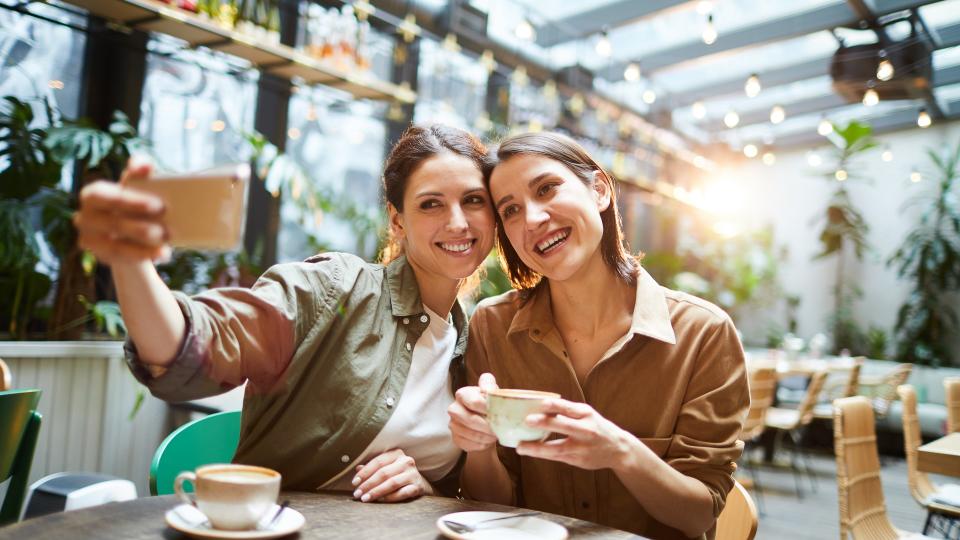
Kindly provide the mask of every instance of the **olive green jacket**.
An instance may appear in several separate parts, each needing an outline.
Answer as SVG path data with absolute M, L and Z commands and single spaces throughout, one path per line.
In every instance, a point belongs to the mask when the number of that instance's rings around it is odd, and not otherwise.
M 222 393 L 246 382 L 240 440 L 234 462 L 266 466 L 282 473 L 284 489 L 314 490 L 335 476 L 373 441 L 386 423 L 403 391 L 414 346 L 428 323 L 412 268 L 403 256 L 384 267 L 345 253 L 326 253 L 299 263 L 280 264 L 269 269 L 251 289 L 220 288 L 193 297 L 174 293 L 187 321 L 187 332 L 178 355 L 165 373 L 153 378 L 139 361 L 133 343 L 126 343 L 128 367 L 155 397 L 174 402 L 196 399 Z M 451 310 L 458 337 L 450 367 L 454 390 L 463 385 L 467 321 L 458 301 Z M 460 466 L 435 486 L 443 493 L 454 494 Z

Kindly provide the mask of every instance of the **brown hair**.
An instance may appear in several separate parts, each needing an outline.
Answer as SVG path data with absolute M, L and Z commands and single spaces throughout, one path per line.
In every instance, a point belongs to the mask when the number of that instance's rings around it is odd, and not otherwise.
M 399 212 L 403 212 L 403 200 L 408 181 L 415 171 L 427 160 L 444 152 L 449 152 L 469 159 L 475 163 L 486 182 L 493 167 L 493 160 L 487 148 L 473 135 L 460 129 L 440 124 L 436 124 L 425 127 L 411 126 L 406 129 L 388 155 L 383 174 L 383 186 L 386 201 Z M 381 263 L 386 264 L 403 254 L 402 245 L 394 235 L 392 228 L 388 227 L 386 243 L 380 254 Z
M 610 193 L 609 207 L 600 213 L 603 230 L 601 241 L 601 254 L 604 261 L 619 278 L 631 285 L 635 282 L 639 266 L 639 257 L 631 254 L 624 238 L 616 197 L 616 191 L 613 179 L 578 143 L 569 137 L 557 133 L 540 132 L 520 134 L 509 138 L 500 143 L 496 157 L 500 163 L 519 155 L 536 155 L 545 157 L 559 162 L 576 175 L 586 186 L 591 187 L 598 181 L 606 182 Z M 543 276 L 524 264 L 511 244 L 497 214 L 498 225 L 497 244 L 501 263 L 513 286 L 525 296 L 542 281 Z M 487 182 L 489 188 L 489 175 Z

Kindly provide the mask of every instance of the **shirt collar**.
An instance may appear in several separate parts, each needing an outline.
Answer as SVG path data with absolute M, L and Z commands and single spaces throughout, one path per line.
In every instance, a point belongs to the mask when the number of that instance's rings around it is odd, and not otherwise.
M 405 255 L 402 255 L 387 264 L 386 269 L 386 278 L 391 301 L 391 309 L 394 317 L 412 317 L 419 316 L 425 313 L 415 275 Z M 467 319 L 458 298 L 452 306 L 451 311 L 453 322 L 458 334 L 458 338 L 454 353 L 461 354 L 466 349 L 467 330 Z
M 641 267 L 638 272 L 635 305 L 628 334 L 640 334 L 670 344 L 676 344 L 676 337 L 672 324 L 663 288 Z M 535 340 L 549 333 L 554 327 L 548 282 L 545 280 L 536 287 L 531 296 L 518 310 L 512 322 L 507 334 L 528 330 L 535 336 Z

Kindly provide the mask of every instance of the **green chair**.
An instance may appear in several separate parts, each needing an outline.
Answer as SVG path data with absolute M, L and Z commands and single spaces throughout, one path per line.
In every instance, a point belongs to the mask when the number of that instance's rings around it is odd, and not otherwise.
M 19 518 L 26 491 L 27 483 L 39 433 L 42 417 L 36 410 L 41 393 L 40 389 L 19 389 L 0 392 L 0 483 L 9 481 L 6 494 L 0 507 L 0 526 L 16 522 Z
M 149 482 L 151 495 L 165 495 L 174 493 L 173 487 L 175 478 L 180 472 L 193 470 L 202 465 L 216 463 L 229 463 L 235 454 L 239 439 L 241 415 L 240 411 L 229 411 L 212 414 L 185 424 L 167 436 L 157 449 L 151 463 Z

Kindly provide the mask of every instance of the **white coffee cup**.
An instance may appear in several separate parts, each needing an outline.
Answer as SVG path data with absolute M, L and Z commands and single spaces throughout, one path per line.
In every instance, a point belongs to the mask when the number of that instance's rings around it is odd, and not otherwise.
M 194 504 L 207 517 L 214 528 L 226 530 L 246 530 L 254 528 L 259 521 L 276 503 L 279 494 L 281 479 L 281 474 L 269 468 L 236 464 L 213 464 L 197 468 L 195 472 L 186 471 L 179 474 L 174 481 L 174 491 L 181 500 L 188 504 Z M 195 491 L 194 498 L 183 491 L 183 484 L 186 480 L 194 484 Z
M 525 420 L 528 415 L 540 412 L 544 399 L 560 399 L 560 394 L 549 392 L 515 389 L 498 389 L 487 392 L 487 421 L 502 446 L 514 448 L 522 441 L 542 441 L 549 435 L 547 431 L 527 425 Z

